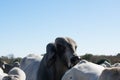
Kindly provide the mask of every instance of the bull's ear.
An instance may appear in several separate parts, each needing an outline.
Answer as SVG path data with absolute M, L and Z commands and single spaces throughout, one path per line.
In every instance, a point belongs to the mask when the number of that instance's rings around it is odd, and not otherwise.
M 53 65 L 56 59 L 56 49 L 54 43 L 49 43 L 46 48 L 47 56 L 46 57 L 47 67 L 51 67 L 52 63 Z

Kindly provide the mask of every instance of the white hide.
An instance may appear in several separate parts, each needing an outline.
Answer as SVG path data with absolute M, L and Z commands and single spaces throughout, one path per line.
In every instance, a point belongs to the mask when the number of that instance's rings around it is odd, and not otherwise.
M 112 67 L 112 66 L 108 61 L 104 61 L 104 63 L 100 64 L 102 66 L 106 68 L 108 67 Z
M 104 67 L 90 62 L 85 61 L 81 61 L 72 68 L 66 72 L 62 78 L 62 80 L 97 80 L 98 78 L 101 74 L 104 69 Z
M 3 71 L 0 67 L 0 80 L 3 80 L 1 79 L 5 76 L 7 76 L 7 74 L 3 72 Z
M 4 80 L 10 80 L 8 79 L 13 80 L 26 80 L 26 76 L 24 72 L 24 71 L 17 67 L 12 68 L 9 72 L 7 77 L 6 75 L 3 79 Z
M 29 54 L 29 55 L 23 58 L 20 63 L 20 68 L 23 70 L 27 68 L 30 64 L 37 61 L 41 61 L 41 60 L 43 56 L 41 56 L 34 54 Z
M 36 80 L 37 76 L 37 72 L 42 58 L 42 56 L 38 56 L 33 54 L 32 55 L 28 55 L 28 56 L 23 58 L 20 64 L 20 68 L 25 72 L 26 76 L 26 80 Z
M 111 67 L 113 68 L 108 68 L 104 69 L 101 75 L 98 80 L 120 80 L 120 67 Z
M 120 67 L 120 63 L 116 63 L 111 66 L 113 67 Z

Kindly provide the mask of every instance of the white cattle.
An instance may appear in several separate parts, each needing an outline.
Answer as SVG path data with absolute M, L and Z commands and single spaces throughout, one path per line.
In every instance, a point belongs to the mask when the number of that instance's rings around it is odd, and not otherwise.
M 26 80 L 26 76 L 24 72 L 24 71 L 17 67 L 13 67 L 15 68 L 12 68 L 9 72 L 7 76 L 4 76 L 2 80 Z
M 3 72 L 3 71 L 0 67 L 0 80 L 3 80 L 1 79 L 5 76 L 7 76 L 7 74 Z
M 0 67 L 0 73 L 3 73 L 3 71 Z
M 13 67 L 19 67 L 20 65 L 20 63 L 18 62 L 14 62 L 13 64 L 9 64 L 4 61 L 0 61 L 0 66 L 2 69 L 4 73 L 8 73 Z
M 113 68 L 108 68 L 104 69 L 101 75 L 98 80 L 120 80 L 120 67 L 111 67 Z
M 116 63 L 111 66 L 113 67 L 120 67 L 120 63 Z
M 20 63 L 20 68 L 23 70 L 25 70 L 28 66 L 34 62 L 38 61 L 42 61 L 41 60 L 43 56 L 40 56 L 36 54 L 29 54 L 29 55 L 23 58 Z
M 81 61 L 72 68 L 66 72 L 62 78 L 62 80 L 97 80 L 98 78 L 101 74 L 104 69 L 104 67 L 90 62 L 85 61 Z
M 26 76 L 26 80 L 36 80 L 38 68 L 41 60 L 42 58 L 42 56 L 40 56 L 33 54 L 31 54 L 27 56 L 22 59 L 20 63 L 20 68 L 25 72 Z
M 20 63 L 17 61 L 13 63 L 13 67 L 20 67 Z
M 108 67 L 112 67 L 112 66 L 108 61 L 104 61 L 104 63 L 100 64 L 102 66 L 106 68 Z

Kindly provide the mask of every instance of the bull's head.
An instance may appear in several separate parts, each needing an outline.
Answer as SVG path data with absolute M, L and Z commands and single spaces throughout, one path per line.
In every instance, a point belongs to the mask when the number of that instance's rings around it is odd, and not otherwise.
M 49 43 L 47 46 L 47 50 L 48 58 L 47 56 L 48 66 L 50 66 L 56 61 L 56 57 L 57 59 L 59 56 L 59 58 L 64 65 L 69 68 L 70 68 L 76 64 L 79 60 L 79 58 L 76 53 L 77 46 L 75 42 L 75 41 L 70 38 L 68 38 L 58 37 L 57 39 L 56 37 L 55 43 Z

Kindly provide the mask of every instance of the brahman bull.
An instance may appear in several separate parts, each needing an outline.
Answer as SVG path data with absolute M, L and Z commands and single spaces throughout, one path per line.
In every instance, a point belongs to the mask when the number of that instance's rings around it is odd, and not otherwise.
M 76 50 L 77 46 L 75 41 L 70 38 L 68 38 L 58 37 L 57 39 L 56 37 L 55 43 L 49 43 L 47 46 L 47 52 L 44 56 L 39 66 L 39 68 L 37 76 L 37 80 L 61 80 L 61 79 L 65 72 L 73 66 L 78 62 L 79 62 L 79 58 L 76 53 Z

